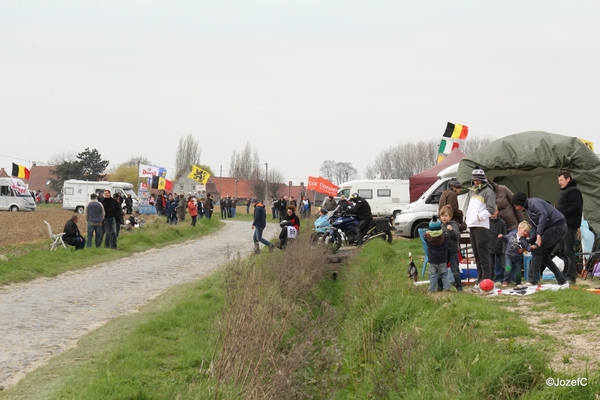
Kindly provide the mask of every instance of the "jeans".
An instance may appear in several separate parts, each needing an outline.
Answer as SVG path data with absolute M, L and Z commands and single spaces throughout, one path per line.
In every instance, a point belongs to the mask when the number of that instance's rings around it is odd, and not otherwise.
M 438 278 L 441 278 L 442 286 L 444 291 L 449 290 L 450 286 L 448 276 L 448 269 L 446 263 L 438 264 L 434 264 L 430 263 L 430 267 L 429 274 L 430 279 L 429 292 L 435 292 L 437 288 Z
M 205 215 L 207 219 L 211 219 L 213 210 L 211 209 L 206 209 L 205 211 Z
M 272 247 L 274 245 L 262 237 L 263 231 L 266 227 L 254 227 L 253 242 L 258 245 L 258 242 L 262 243 L 266 246 L 268 247 Z
M 117 234 L 116 217 L 111 217 L 109 218 L 105 218 L 104 223 L 104 231 L 106 235 L 105 242 L 105 248 L 117 248 Z
M 508 272 L 505 271 L 504 282 L 508 283 L 512 282 L 516 283 L 516 275 L 518 270 L 520 272 L 523 267 L 523 257 L 515 257 L 514 259 L 506 256 L 506 262 L 507 266 L 510 266 L 510 271 Z
M 460 275 L 458 256 L 458 250 L 449 250 L 448 253 L 448 261 L 451 267 L 451 275 L 449 278 L 449 282 L 454 284 L 455 288 L 459 288 L 463 287 Z
M 542 245 L 538 248 L 532 251 L 532 257 L 529 274 L 529 282 L 534 285 L 537 285 L 540 279 L 541 268 L 542 264 L 551 270 L 554 274 L 559 285 L 565 284 L 565 279 L 553 261 L 551 256 L 551 252 L 558 243 L 562 241 L 567 232 L 567 225 L 564 223 L 546 229 L 541 238 L 542 240 Z
M 500 253 L 501 254 L 490 254 L 491 265 L 494 265 L 494 277 L 495 275 L 494 282 L 504 282 L 505 269 L 506 263 L 504 254 Z
M 560 244 L 560 251 L 561 257 L 564 262 L 564 267 L 563 274 L 566 279 L 575 283 L 577 275 L 575 257 L 574 244 L 576 239 L 578 227 L 568 227 L 567 232 L 563 240 Z
M 69 245 L 74 246 L 76 250 L 83 249 L 84 249 L 85 245 L 86 245 L 86 241 L 83 237 L 79 237 L 72 243 L 68 243 Z
M 92 226 L 92 225 L 88 223 L 87 230 L 87 240 L 86 247 L 91 248 L 92 244 L 92 238 L 95 233 L 95 247 L 97 248 L 101 247 L 102 243 L 102 239 L 104 234 L 103 227 L 101 226 Z
M 472 227 L 470 230 L 470 237 L 473 254 L 475 258 L 478 275 L 478 282 L 484 279 L 492 279 L 492 275 L 489 245 L 489 229 L 481 227 Z

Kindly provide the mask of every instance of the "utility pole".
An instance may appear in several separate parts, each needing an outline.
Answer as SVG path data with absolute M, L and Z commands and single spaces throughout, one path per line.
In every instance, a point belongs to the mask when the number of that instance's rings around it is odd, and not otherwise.
M 264 204 L 268 204 L 268 164 L 269 163 L 265 162 L 266 169 L 265 184 L 265 197 L 263 205 Z

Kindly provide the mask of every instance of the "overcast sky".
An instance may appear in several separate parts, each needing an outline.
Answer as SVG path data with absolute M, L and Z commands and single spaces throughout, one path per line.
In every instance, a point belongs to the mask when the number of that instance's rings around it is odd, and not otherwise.
M 600 153 L 600 1 L 586 1 L 426 1 L 159 1 L 0 1 L 0 166 L 10 170 L 12 161 L 30 167 L 32 161 L 44 162 L 54 155 L 94 148 L 115 167 L 133 156 L 145 156 L 156 165 L 173 169 L 179 137 L 192 133 L 202 146 L 201 162 L 218 172 L 222 164 L 226 177 L 233 150 L 241 151 L 248 140 L 258 151 L 259 157 L 296 184 L 318 173 L 323 160 L 351 162 L 361 175 L 384 148 L 409 141 L 440 138 L 448 121 L 469 126 L 469 137 L 499 137 L 532 129 L 591 139 Z

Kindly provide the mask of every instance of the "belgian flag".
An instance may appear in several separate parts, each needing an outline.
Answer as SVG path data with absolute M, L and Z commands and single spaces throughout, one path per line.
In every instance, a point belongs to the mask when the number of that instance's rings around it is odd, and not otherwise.
M 26 168 L 23 166 L 12 163 L 12 174 L 10 174 L 14 177 L 17 177 L 23 179 L 29 179 L 30 177 L 30 170 Z
M 463 125 L 459 125 L 448 122 L 447 127 L 443 135 L 443 137 L 454 139 L 466 139 L 468 134 L 468 127 Z
M 161 177 L 160 177 L 153 176 L 148 179 L 151 179 L 150 187 L 154 189 L 169 191 L 171 191 L 173 186 L 171 181 Z

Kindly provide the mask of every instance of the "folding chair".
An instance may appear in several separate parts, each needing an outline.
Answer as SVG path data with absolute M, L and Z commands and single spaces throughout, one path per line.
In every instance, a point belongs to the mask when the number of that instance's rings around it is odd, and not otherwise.
M 44 222 L 47 226 L 48 231 L 50 238 L 52 241 L 52 243 L 50 247 L 50 251 L 56 250 L 58 246 L 62 244 L 62 245 L 66 250 L 67 248 L 63 240 L 64 231 L 59 234 L 54 234 L 52 231 L 50 224 L 46 221 L 44 219 Z
M 427 243 L 425 238 L 425 234 L 427 230 L 427 229 L 423 228 L 419 228 L 418 230 L 421 242 L 424 252 L 424 260 L 422 268 L 422 277 L 426 276 L 425 275 L 426 266 L 428 262 L 428 258 Z

